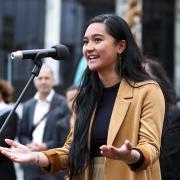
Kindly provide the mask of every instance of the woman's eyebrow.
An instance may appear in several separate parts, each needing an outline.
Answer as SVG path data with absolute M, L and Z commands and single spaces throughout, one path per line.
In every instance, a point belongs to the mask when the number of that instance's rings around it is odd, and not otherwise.
M 94 37 L 101 36 L 101 37 L 105 35 L 97 33 L 90 36 Z M 89 37 L 85 36 L 84 37 L 83 39 L 87 39 Z

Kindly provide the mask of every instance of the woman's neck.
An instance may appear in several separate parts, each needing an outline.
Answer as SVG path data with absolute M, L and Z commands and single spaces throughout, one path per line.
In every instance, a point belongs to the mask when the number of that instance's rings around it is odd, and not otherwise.
M 99 77 L 101 81 L 105 88 L 106 87 L 110 87 L 120 82 L 121 81 L 121 77 L 116 73 L 110 73 L 108 74 L 104 75 L 106 74 L 101 75 L 103 74 L 99 74 Z

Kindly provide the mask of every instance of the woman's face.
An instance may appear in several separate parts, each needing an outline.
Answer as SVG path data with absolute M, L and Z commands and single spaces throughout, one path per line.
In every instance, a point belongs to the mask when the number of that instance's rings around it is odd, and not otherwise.
M 100 72 L 109 71 L 115 71 L 115 67 L 117 63 L 118 56 L 117 56 L 121 51 L 121 47 L 110 34 L 106 31 L 106 27 L 104 23 L 94 23 L 90 25 L 87 27 L 84 37 L 83 53 L 87 60 L 88 65 L 89 69 L 95 71 Z

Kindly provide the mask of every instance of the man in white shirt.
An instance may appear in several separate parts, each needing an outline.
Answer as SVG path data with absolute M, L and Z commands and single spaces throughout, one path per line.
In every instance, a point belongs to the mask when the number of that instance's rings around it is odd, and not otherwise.
M 38 76 L 34 79 L 34 84 L 37 90 L 37 92 L 34 97 L 29 100 L 23 104 L 23 112 L 22 119 L 20 123 L 19 134 L 19 139 L 20 143 L 27 145 L 31 150 L 36 151 L 40 151 L 45 150 L 63 145 L 66 139 L 63 139 L 63 142 L 58 142 L 58 140 L 54 138 L 54 133 L 55 125 L 69 113 L 65 97 L 57 94 L 53 89 L 53 73 L 50 67 L 46 66 L 43 66 Z M 24 173 L 24 180 L 56 180 L 56 179 L 60 180 L 59 175 L 57 179 L 56 174 L 52 176 L 45 175 L 40 169 L 32 165 L 22 165 Z M 66 137 L 69 131 L 69 126 L 67 121 L 67 129 L 65 133 L 67 134 L 61 136 Z

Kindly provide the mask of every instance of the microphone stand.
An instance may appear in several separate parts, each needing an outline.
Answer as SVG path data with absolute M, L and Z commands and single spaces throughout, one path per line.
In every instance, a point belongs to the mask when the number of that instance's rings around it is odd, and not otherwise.
M 0 136 L 2 133 L 9 121 L 19 104 L 23 96 L 27 90 L 29 86 L 35 77 L 36 76 L 38 76 L 42 66 L 42 62 L 41 58 L 43 58 L 46 53 L 47 55 L 47 52 L 43 51 L 39 52 L 38 52 L 33 60 L 34 64 L 35 64 L 33 68 L 31 73 L 32 73 L 28 81 L 20 95 L 15 104 L 13 108 L 10 112 L 8 116 L 0 129 Z

